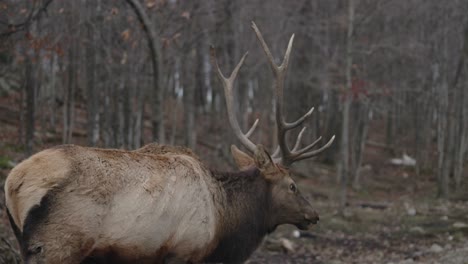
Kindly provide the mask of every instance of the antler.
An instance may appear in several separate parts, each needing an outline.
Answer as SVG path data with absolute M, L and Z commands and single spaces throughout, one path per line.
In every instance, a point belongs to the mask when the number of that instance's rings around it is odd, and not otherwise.
M 333 142 L 336 136 L 332 136 L 328 142 L 320 148 L 315 150 L 310 150 L 319 143 L 322 138 L 320 137 L 308 146 L 300 148 L 303 135 L 306 129 L 304 126 L 298 135 L 292 151 L 289 148 L 286 141 L 286 135 L 288 131 L 302 125 L 307 118 L 310 117 L 314 109 L 313 107 L 305 114 L 294 122 L 289 123 L 285 121 L 283 113 L 283 94 L 284 82 L 289 62 L 290 55 L 294 38 L 294 33 L 291 37 L 282 63 L 278 66 L 275 62 L 269 48 L 265 42 L 262 35 L 254 22 L 252 22 L 252 27 L 255 32 L 260 43 L 268 59 L 270 66 L 275 77 L 276 105 L 276 120 L 278 132 L 278 146 L 272 157 L 278 162 L 286 166 L 290 165 L 294 162 L 315 156 L 327 149 Z M 228 117 L 235 134 L 244 146 L 253 154 L 256 149 L 256 145 L 250 141 L 248 137 L 253 133 L 258 123 L 258 118 L 246 134 L 242 132 L 238 123 L 233 106 L 233 100 L 232 90 L 233 84 L 237 76 L 238 72 L 244 61 L 248 53 L 245 53 L 231 74 L 227 79 L 222 73 L 216 59 L 215 49 L 212 46 L 210 52 L 213 66 L 217 69 L 217 74 L 223 85 L 226 99 Z
M 255 153 L 256 147 L 254 143 L 250 141 L 248 137 L 253 133 L 258 124 L 258 118 L 254 123 L 247 133 L 245 134 L 242 132 L 236 117 L 235 112 L 233 106 L 233 96 L 232 92 L 233 84 L 237 76 L 239 70 L 248 54 L 248 52 L 245 53 L 237 65 L 234 69 L 229 78 L 226 78 L 221 71 L 217 62 L 216 53 L 214 47 L 210 47 L 210 52 L 212 64 L 217 70 L 218 76 L 223 85 L 224 89 L 228 116 L 230 124 L 233 129 L 235 134 L 240 141 L 251 153 Z
M 334 135 L 325 145 L 318 149 L 310 151 L 321 139 L 321 137 L 306 147 L 299 149 L 302 137 L 306 128 L 305 126 L 299 134 L 293 149 L 292 152 L 287 145 L 286 136 L 287 131 L 302 125 L 307 118 L 310 117 L 314 109 L 313 107 L 305 114 L 297 120 L 295 122 L 289 123 L 284 120 L 283 109 L 283 94 L 284 82 L 289 62 L 290 55 L 294 38 L 294 33 L 290 38 L 286 52 L 282 63 L 278 66 L 275 62 L 269 48 L 264 40 L 262 35 L 255 23 L 252 21 L 252 27 L 255 32 L 260 43 L 268 59 L 270 66 L 275 77 L 276 105 L 276 120 L 278 131 L 278 148 L 273 155 L 274 159 L 286 166 L 290 165 L 294 162 L 315 156 L 331 146 L 335 137 Z

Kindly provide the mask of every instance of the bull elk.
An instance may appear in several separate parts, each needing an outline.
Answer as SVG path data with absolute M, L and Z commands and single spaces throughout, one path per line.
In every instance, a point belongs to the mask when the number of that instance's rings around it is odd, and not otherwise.
M 10 173 L 5 184 L 7 214 L 20 246 L 22 257 L 26 263 L 159 263 L 175 260 L 193 263 L 208 262 L 239 263 L 245 261 L 258 246 L 264 236 L 282 224 L 292 224 L 303 230 L 320 219 L 309 203 L 300 193 L 287 168 L 294 162 L 314 156 L 330 146 L 334 138 L 320 148 L 312 150 L 319 140 L 301 149 L 302 129 L 293 148 L 289 149 L 286 139 L 286 132 L 301 125 L 311 115 L 313 108 L 292 124 L 284 121 L 283 114 L 283 86 L 294 36 L 290 39 L 283 62 L 280 66 L 276 65 L 269 49 L 256 25 L 251 24 L 265 52 L 275 77 L 276 97 L 276 117 L 279 147 L 271 157 L 261 145 L 255 145 L 249 138 L 257 123 L 245 135 L 241 130 L 234 113 L 232 90 L 234 81 L 247 53 L 243 56 L 229 78 L 225 78 L 218 67 L 215 52 L 211 49 L 212 62 L 224 87 L 230 125 L 243 146 L 249 151 L 250 155 L 232 146 L 231 151 L 240 171 L 224 173 L 208 169 L 189 149 L 151 144 L 134 151 L 92 148 L 70 145 L 59 146 L 42 151 L 17 165 Z

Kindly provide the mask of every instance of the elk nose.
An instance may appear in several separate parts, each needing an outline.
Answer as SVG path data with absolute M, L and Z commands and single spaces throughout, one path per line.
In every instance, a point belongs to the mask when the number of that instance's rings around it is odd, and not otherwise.
M 307 221 L 309 221 L 314 224 L 318 224 L 317 223 L 319 220 L 319 216 L 317 212 L 313 211 L 311 214 L 307 214 L 306 212 L 305 216 L 304 216 Z

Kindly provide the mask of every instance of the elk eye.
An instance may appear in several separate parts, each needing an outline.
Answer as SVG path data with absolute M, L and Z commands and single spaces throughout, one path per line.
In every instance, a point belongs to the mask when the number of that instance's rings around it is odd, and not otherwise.
M 289 187 L 290 190 L 294 193 L 296 193 L 297 189 L 296 185 L 293 183 L 291 183 Z
M 28 249 L 27 252 L 28 254 L 33 255 L 37 254 L 42 252 L 42 247 L 40 246 L 35 246 L 35 247 Z

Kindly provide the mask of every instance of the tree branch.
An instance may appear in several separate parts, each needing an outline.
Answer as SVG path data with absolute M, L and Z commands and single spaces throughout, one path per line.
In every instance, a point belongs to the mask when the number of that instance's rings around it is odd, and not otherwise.
M 153 135 L 154 139 L 157 138 L 159 142 L 163 144 L 165 140 L 164 138 L 163 111 L 162 105 L 163 89 L 161 79 L 162 75 L 160 73 L 162 65 L 160 55 L 160 45 L 159 41 L 158 36 L 154 27 L 144 8 L 138 0 L 125 0 L 131 7 L 134 11 L 138 19 L 142 25 L 147 37 L 148 45 L 150 49 L 152 65 L 153 67 L 154 89 L 155 96 L 153 103 L 153 115 L 152 119 L 153 127 Z
M 2 24 L 7 24 L 8 28 L 7 31 L 1 32 L 0 34 L 0 38 L 7 37 L 8 37 L 13 34 L 21 31 L 27 28 L 34 21 L 40 18 L 41 14 L 46 12 L 48 7 L 51 3 L 54 0 L 47 0 L 36 12 L 34 6 L 31 11 L 27 17 L 26 20 L 20 23 L 14 24 L 4 23 Z

